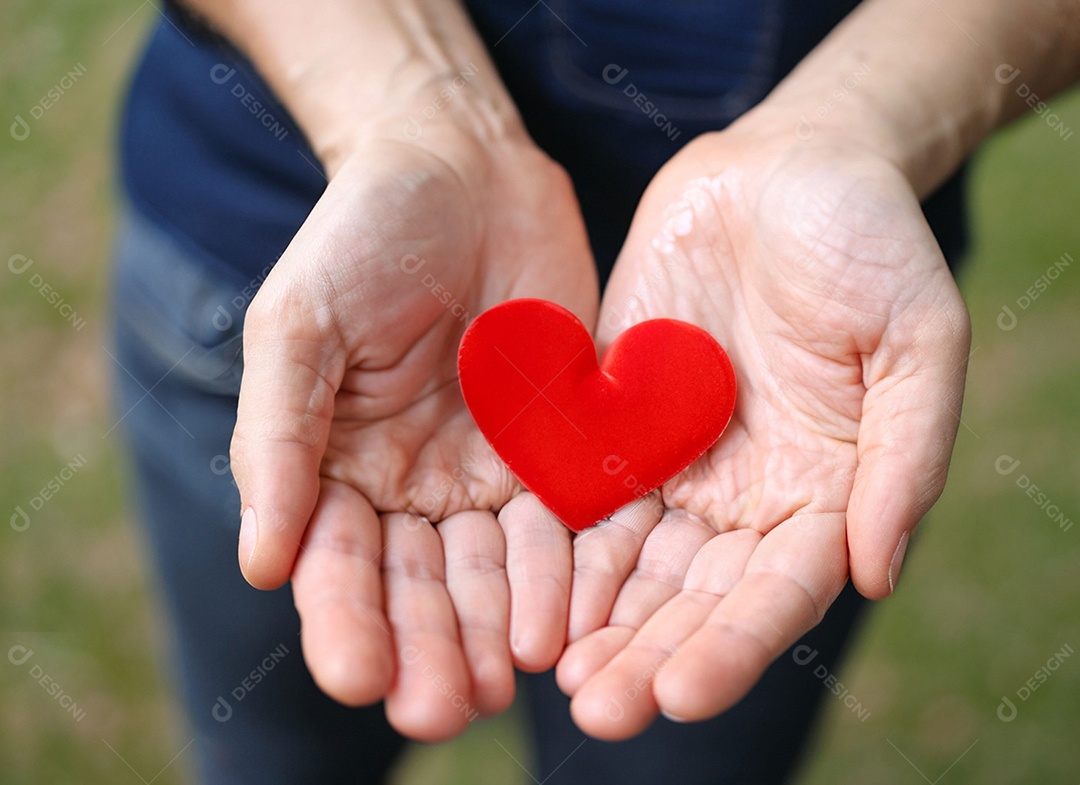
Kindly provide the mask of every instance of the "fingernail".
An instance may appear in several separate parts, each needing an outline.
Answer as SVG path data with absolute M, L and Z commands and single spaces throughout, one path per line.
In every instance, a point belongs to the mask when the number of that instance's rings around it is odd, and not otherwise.
M 899 574 L 906 552 L 909 540 L 909 532 L 904 532 L 900 539 L 892 557 L 888 574 L 890 593 L 894 591 Z
M 672 722 L 684 724 L 690 721 L 686 719 L 672 714 L 665 710 L 661 709 L 661 714 L 667 719 Z
M 253 555 L 258 537 L 258 527 L 256 514 L 253 507 L 248 506 L 242 516 L 239 537 L 238 549 L 239 561 L 246 568 L 250 562 Z

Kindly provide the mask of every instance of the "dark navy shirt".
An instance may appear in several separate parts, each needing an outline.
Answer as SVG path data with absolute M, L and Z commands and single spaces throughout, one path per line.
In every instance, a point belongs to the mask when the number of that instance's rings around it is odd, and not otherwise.
M 473 0 L 466 4 L 532 134 L 540 146 L 566 167 L 575 183 L 603 278 L 613 262 L 641 193 L 659 167 L 697 134 L 722 128 L 759 101 L 852 9 L 858 0 L 676 0 L 664 3 L 646 0 Z M 154 31 L 132 81 L 122 125 L 122 178 L 132 205 L 196 251 L 208 264 L 225 266 L 254 279 L 279 257 L 325 187 L 325 176 L 300 130 L 246 60 L 166 3 L 164 19 Z M 948 257 L 955 258 L 964 246 L 962 187 L 957 177 L 923 207 Z

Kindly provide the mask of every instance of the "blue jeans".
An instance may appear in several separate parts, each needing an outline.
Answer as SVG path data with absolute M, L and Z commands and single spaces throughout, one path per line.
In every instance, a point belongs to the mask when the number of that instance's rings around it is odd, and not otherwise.
M 209 785 L 381 782 L 406 743 L 385 721 L 382 707 L 347 709 L 320 693 L 306 668 L 300 648 L 299 622 L 288 586 L 273 592 L 254 591 L 242 579 L 236 560 L 239 500 L 227 460 L 242 369 L 241 340 L 244 310 L 258 284 L 211 262 L 140 214 L 130 210 L 122 215 L 114 277 L 116 400 L 133 466 L 134 487 L 152 551 L 154 571 L 171 621 L 172 657 L 203 780 Z M 570 721 L 567 698 L 558 691 L 551 673 L 520 677 L 540 769 L 532 774 L 545 782 L 631 785 L 663 783 L 780 783 L 791 773 L 824 695 L 821 666 L 833 673 L 864 602 L 848 586 L 822 624 L 800 642 L 817 653 L 809 665 L 805 648 L 781 656 L 750 695 L 731 711 L 709 722 L 681 725 L 660 719 L 639 738 L 618 744 L 587 740 Z M 493 744 L 491 755 L 506 754 Z

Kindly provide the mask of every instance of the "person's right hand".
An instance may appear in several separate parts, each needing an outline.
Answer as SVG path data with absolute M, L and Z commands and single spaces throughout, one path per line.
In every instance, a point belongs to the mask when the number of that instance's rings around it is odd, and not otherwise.
M 480 435 L 462 401 L 456 375 L 457 346 L 468 321 L 486 308 L 515 297 L 539 297 L 559 302 L 591 326 L 598 305 L 597 278 L 569 178 L 517 128 L 480 131 L 436 118 L 411 142 L 400 131 L 359 146 L 335 171 L 325 193 L 260 290 L 247 313 L 244 336 L 245 365 L 231 460 L 242 499 L 241 566 L 252 585 L 272 589 L 292 576 L 306 660 L 319 686 L 338 700 L 355 706 L 386 698 L 387 716 L 399 732 L 426 740 L 448 738 L 463 730 L 473 710 L 485 715 L 506 709 L 513 697 L 513 666 L 538 671 L 553 666 L 564 646 L 571 563 L 570 533 L 526 493 L 511 501 L 521 487 Z M 493 513 L 509 502 L 515 525 L 504 532 Z

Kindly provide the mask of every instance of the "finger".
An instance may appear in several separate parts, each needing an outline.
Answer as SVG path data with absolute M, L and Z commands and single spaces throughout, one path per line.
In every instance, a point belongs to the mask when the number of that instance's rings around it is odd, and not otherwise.
M 632 326 L 648 319 L 674 316 L 697 299 L 705 298 L 721 313 L 731 313 L 733 309 L 730 302 L 716 302 L 718 291 L 715 286 L 707 296 L 702 292 L 677 291 L 673 269 L 688 262 L 686 238 L 687 227 L 705 212 L 715 219 L 715 196 L 709 186 L 687 168 L 686 161 L 697 159 L 690 167 L 702 165 L 703 161 L 688 150 L 678 159 L 671 160 L 665 168 L 684 168 L 688 176 L 687 181 L 668 171 L 654 178 L 640 200 L 627 235 L 603 292 L 595 334 L 598 351 L 602 355 L 617 337 Z M 730 252 L 725 241 L 713 248 L 711 252 L 723 255 Z M 716 232 L 713 239 L 723 237 L 722 232 Z
M 573 540 L 573 574 L 568 627 L 568 640 L 574 641 L 606 624 L 619 591 L 634 567 L 647 537 L 661 517 L 663 510 L 658 493 L 654 492 L 625 506 L 611 515 L 608 519 L 579 533 Z
M 382 530 L 375 512 L 363 497 L 351 487 L 332 480 L 323 480 L 321 495 L 297 561 L 292 585 L 295 603 L 302 622 L 302 645 L 308 666 L 316 683 L 330 696 L 347 705 L 364 705 L 376 702 L 384 696 L 393 678 L 395 666 L 389 624 L 383 610 L 383 590 L 381 572 Z
M 721 596 L 705 592 L 684 592 L 671 599 L 610 660 L 585 680 L 571 701 L 571 714 L 578 727 L 591 736 L 611 741 L 629 738 L 643 731 L 659 713 L 651 682 L 684 642 L 698 629 L 721 600 Z
M 259 589 L 275 588 L 288 579 L 319 491 L 319 465 L 325 450 L 334 409 L 334 397 L 343 372 L 343 360 L 336 357 L 337 343 L 310 317 L 310 304 L 279 298 L 271 300 L 268 289 L 255 298 L 244 320 L 244 369 L 231 448 L 231 465 L 241 496 L 242 521 L 238 549 L 240 565 L 246 579 Z
M 556 668 L 556 680 L 559 687 L 566 695 L 573 697 L 585 682 L 608 663 L 630 643 L 637 631 L 633 628 L 618 626 L 605 626 L 569 644 L 560 658 Z
M 466 659 L 471 677 L 473 701 L 480 714 L 486 716 L 499 713 L 510 707 L 515 689 L 513 667 L 509 644 L 510 591 L 505 569 L 506 545 L 502 529 L 494 516 L 486 512 L 462 512 L 441 521 L 437 530 L 442 540 L 445 555 L 447 587 L 455 609 Z
M 943 267 L 938 280 L 926 283 L 929 290 L 938 292 L 935 301 L 925 311 L 910 315 L 890 327 L 865 371 L 867 388 L 858 439 L 858 464 L 848 511 L 849 541 L 852 581 L 867 598 L 880 599 L 893 593 L 911 532 L 942 493 L 960 419 L 970 339 L 969 317 L 949 273 Z
M 386 698 L 386 714 L 391 725 L 402 734 L 418 740 L 432 742 L 450 739 L 462 732 L 477 714 L 471 703 L 471 687 L 454 607 L 447 589 L 442 543 L 435 529 L 425 520 L 411 514 L 385 514 L 382 519 L 386 548 L 383 558 L 383 573 L 387 612 L 399 658 L 397 678 Z
M 682 589 L 687 572 L 703 547 L 718 535 L 716 530 L 698 518 L 681 511 L 672 511 L 665 514 L 664 518 L 653 530 L 643 547 L 633 573 L 624 584 L 614 605 L 611 615 L 611 624 L 627 626 L 637 630 L 658 609 Z
M 656 716 L 659 708 L 652 694 L 652 681 L 688 638 L 701 627 L 710 614 L 741 579 L 750 558 L 762 537 L 756 531 L 742 530 L 725 532 L 710 539 L 695 557 L 687 574 L 684 589 L 658 609 L 629 640 L 626 646 L 587 679 L 574 696 L 571 709 L 575 722 L 590 735 L 610 740 L 625 739 L 643 731 Z M 578 666 L 578 675 L 598 659 L 597 655 L 577 654 L 584 663 Z
M 817 624 L 843 587 L 847 577 L 845 522 L 842 512 L 798 516 L 777 526 L 764 537 L 748 562 L 744 576 L 656 675 L 653 692 L 658 705 L 672 719 L 699 720 L 715 716 L 740 700 L 760 678 L 767 666 L 808 630 Z
M 510 647 L 517 668 L 530 672 L 540 672 L 553 667 L 564 648 L 566 639 L 572 566 L 572 544 L 570 531 L 531 494 L 524 493 L 517 496 L 502 508 L 498 517 L 506 542 L 506 569 L 510 587 L 511 606 L 510 619 Z

